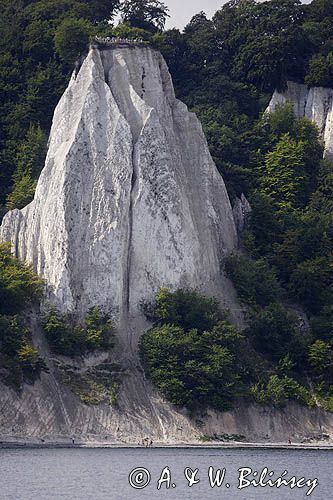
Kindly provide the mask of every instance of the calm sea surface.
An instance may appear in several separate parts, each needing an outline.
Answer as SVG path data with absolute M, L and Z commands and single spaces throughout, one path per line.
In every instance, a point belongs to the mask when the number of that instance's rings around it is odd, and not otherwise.
M 216 499 L 256 499 L 265 498 L 271 500 L 301 499 L 308 498 L 328 500 L 333 499 L 333 451 L 299 450 L 275 450 L 151 449 L 50 449 L 0 450 L 0 500 L 48 500 L 55 499 L 78 500 L 90 500 L 183 499 L 197 500 Z M 311 480 L 317 478 L 319 483 L 310 496 L 306 496 L 310 486 L 291 489 L 287 487 L 275 488 L 250 486 L 241 490 L 237 488 L 239 484 L 239 468 L 248 467 L 258 472 L 257 478 L 265 467 L 274 473 L 273 480 L 278 478 L 284 471 L 288 471 L 287 480 L 294 476 Z M 140 467 L 149 470 L 150 482 L 143 490 L 136 489 L 129 485 L 130 472 Z M 221 487 L 211 488 L 208 473 L 209 467 L 214 467 L 214 471 L 226 469 L 226 476 Z M 167 481 L 163 482 L 160 491 L 156 488 L 164 467 L 168 467 L 171 475 L 170 489 L 166 489 Z M 186 468 L 199 469 L 195 478 L 201 482 L 190 487 L 184 473 Z M 132 473 L 132 483 L 139 486 L 148 481 L 147 471 Z M 191 478 L 191 471 L 187 470 L 187 476 Z M 252 474 L 247 480 L 255 479 Z M 164 478 L 169 479 L 167 471 Z

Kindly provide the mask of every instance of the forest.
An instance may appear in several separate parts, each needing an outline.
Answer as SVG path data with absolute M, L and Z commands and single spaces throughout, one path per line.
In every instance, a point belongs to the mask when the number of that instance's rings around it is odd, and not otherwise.
M 175 86 L 176 94 L 201 120 L 214 161 L 225 181 L 232 204 L 243 192 L 253 208 L 242 236 L 242 252 L 227 259 L 224 265 L 247 312 L 248 328 L 242 333 L 237 332 L 217 304 L 184 289 L 174 293 L 162 289 L 148 310 L 154 326 L 141 340 L 141 353 L 146 372 L 164 395 L 173 403 L 195 408 L 227 408 L 236 397 L 245 397 L 263 404 L 281 405 L 291 398 L 310 405 L 318 404 L 333 412 L 333 165 L 329 158 L 323 159 L 323 149 L 316 126 L 305 118 L 296 119 L 291 105 L 280 106 L 271 116 L 264 112 L 275 89 L 284 90 L 288 79 L 311 86 L 333 87 L 333 4 L 331 0 L 314 0 L 306 6 L 297 0 L 231 0 L 216 12 L 212 21 L 201 11 L 191 19 L 183 31 L 176 29 L 164 30 L 169 8 L 158 0 L 39 0 L 0 0 L 0 220 L 7 210 L 24 207 L 32 200 L 39 175 L 43 167 L 54 108 L 66 87 L 76 60 L 88 50 L 89 43 L 96 35 L 141 38 L 162 52 L 168 64 Z M 0 248 L 0 351 L 10 365 L 15 358 L 15 369 L 22 371 L 25 362 L 38 374 L 43 367 L 43 362 L 18 323 L 31 299 L 39 300 L 41 283 L 29 268 L 15 261 L 6 246 Z M 85 341 L 69 345 L 69 352 L 80 354 L 87 349 L 87 326 L 79 333 L 54 313 L 44 324 L 49 336 L 54 331 L 53 346 L 61 352 L 59 345 L 71 336 L 76 343 L 83 335 Z M 191 314 L 191 319 L 184 325 L 187 308 L 203 314 Z M 300 326 L 300 310 L 307 316 L 307 326 Z M 200 318 L 206 315 L 214 319 L 202 327 Z M 18 339 L 16 347 L 10 347 L 11 335 Z M 222 387 L 220 397 L 216 396 L 215 386 Z M 100 314 L 95 310 L 97 324 L 101 322 Z M 168 359 L 170 345 L 175 349 Z M 185 345 L 191 346 L 184 357 Z M 118 14 L 121 20 L 118 25 L 115 20 Z M 207 343 L 213 348 L 206 353 Z M 15 287 L 11 282 L 14 273 Z

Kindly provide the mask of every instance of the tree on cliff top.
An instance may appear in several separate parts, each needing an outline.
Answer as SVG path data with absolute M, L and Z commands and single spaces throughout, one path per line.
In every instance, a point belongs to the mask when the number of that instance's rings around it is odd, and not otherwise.
M 68 17 L 83 18 L 88 19 L 93 22 L 101 22 L 111 20 L 119 7 L 120 0 L 40 0 L 38 1 L 29 1 L 25 2 L 27 8 L 26 11 L 31 20 L 38 19 L 43 19 L 49 21 L 54 20 L 58 25 L 58 21 Z
M 84 19 L 65 19 L 57 28 L 54 38 L 56 51 L 64 61 L 70 64 L 74 63 L 76 59 L 86 51 L 88 47 L 90 35 L 92 32 L 92 25 Z
M 107 21 L 111 19 L 115 14 L 119 8 L 120 4 L 120 0 L 87 0 L 83 2 L 88 4 L 90 8 L 91 15 L 90 19 L 96 22 L 103 21 Z
M 157 0 L 125 0 L 121 6 L 122 18 L 122 23 L 127 23 L 133 27 L 144 29 L 153 32 L 157 32 L 164 29 L 166 18 L 169 17 L 168 11 L 169 11 L 168 7 L 162 2 Z

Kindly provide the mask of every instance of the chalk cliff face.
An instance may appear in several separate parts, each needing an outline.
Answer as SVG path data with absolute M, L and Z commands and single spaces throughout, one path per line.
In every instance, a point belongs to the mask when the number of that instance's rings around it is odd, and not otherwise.
M 318 87 L 309 88 L 305 85 L 289 81 L 286 91 L 282 93 L 276 91 L 274 94 L 267 110 L 269 112 L 274 111 L 278 104 L 284 104 L 290 101 L 294 106 L 295 113 L 297 117 L 306 117 L 315 122 L 319 129 L 320 134 L 325 146 L 325 156 L 333 156 L 333 89 Z
M 235 248 L 237 239 L 232 210 L 224 184 L 213 162 L 199 121 L 175 96 L 171 79 L 164 58 L 151 48 L 125 48 L 91 49 L 76 79 L 72 78 L 55 112 L 46 163 L 39 180 L 34 201 L 22 210 L 14 210 L 4 217 L 0 237 L 11 242 L 18 257 L 32 263 L 34 268 L 46 281 L 50 300 L 63 311 L 73 311 L 82 317 L 90 306 L 99 305 L 116 317 L 121 325 L 128 325 L 136 316 L 140 301 L 149 300 L 161 286 L 190 286 L 220 297 L 225 307 L 237 314 L 232 288 L 219 269 L 223 257 Z

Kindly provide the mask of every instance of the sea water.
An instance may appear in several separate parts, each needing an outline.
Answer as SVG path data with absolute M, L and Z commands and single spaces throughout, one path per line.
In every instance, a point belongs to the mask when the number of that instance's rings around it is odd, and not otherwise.
M 49 500 L 54 499 L 77 500 L 109 500 L 164 499 L 175 500 L 237 499 L 241 500 L 266 498 L 270 500 L 303 499 L 309 498 L 327 500 L 333 498 L 333 451 L 305 450 L 225 449 L 160 449 L 156 448 L 120 449 L 89 449 L 85 448 L 53 449 L 39 449 L 0 449 L 0 500 Z

